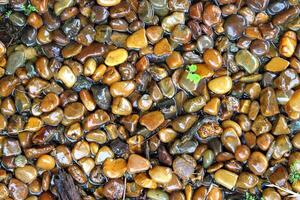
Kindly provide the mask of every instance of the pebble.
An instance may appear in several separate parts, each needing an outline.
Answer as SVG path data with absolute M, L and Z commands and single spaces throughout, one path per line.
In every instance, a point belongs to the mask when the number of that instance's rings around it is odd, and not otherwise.
M 214 178 L 217 183 L 229 189 L 231 189 L 235 187 L 238 177 L 238 175 L 227 170 L 223 169 L 219 169 L 214 175 Z
M 19 67 L 24 66 L 25 62 L 26 62 L 25 53 L 22 51 L 14 51 L 8 58 L 8 59 L 6 67 L 6 73 L 7 75 L 11 75 L 15 73 L 15 72 Z
M 54 4 L 54 13 L 58 16 L 67 8 L 72 6 L 74 4 L 74 0 L 61 0 L 63 1 L 59 1 Z
M 225 94 L 231 90 L 232 88 L 232 81 L 231 77 L 227 76 L 222 76 L 217 78 L 216 78 L 209 81 L 208 84 L 208 88 L 213 92 L 217 94 Z
M 69 68 L 71 67 L 66 66 L 62 66 L 59 71 L 58 73 L 58 77 L 68 88 L 72 88 L 75 83 L 76 83 L 77 79 L 75 75 L 71 69 Z
M 11 197 L 16 200 L 25 200 L 29 193 L 27 185 L 17 179 L 13 178 L 9 181 L 8 188 L 9 192 Z
M 251 171 L 256 175 L 262 175 L 267 170 L 268 166 L 268 161 L 265 155 L 260 152 L 256 151 L 252 153 L 251 154 L 248 160 L 248 166 Z
M 212 69 L 214 70 L 218 70 L 222 65 L 222 57 L 218 50 L 212 49 L 208 49 L 204 51 L 203 57 L 204 61 L 207 65 L 208 66 Z
M 172 163 L 174 173 L 180 177 L 181 179 L 185 180 L 189 180 L 193 174 L 197 164 L 194 158 L 191 156 L 185 154 L 181 156 L 179 156 L 173 161 L 173 165 Z
M 169 39 L 164 38 L 163 39 L 159 41 L 159 42 L 155 44 L 154 49 L 154 54 L 158 56 L 170 55 L 172 53 L 172 49 L 170 44 L 168 40 Z
M 27 184 L 32 182 L 33 181 L 37 178 L 37 171 L 33 166 L 29 165 L 25 165 L 24 167 L 19 167 L 15 169 L 15 177 L 22 181 L 22 182 Z
M 150 176 L 155 182 L 163 184 L 168 182 L 171 181 L 172 177 L 172 172 L 171 168 L 162 166 L 154 166 L 153 168 L 148 171 L 150 172 L 148 172 Z
M 112 110 L 112 113 L 116 115 L 121 115 L 123 116 L 130 115 L 132 111 L 132 106 L 129 100 L 128 100 L 124 97 L 118 97 L 114 98 L 111 106 Z
M 299 105 L 300 99 L 300 89 L 299 89 L 295 91 L 290 99 L 287 104 L 292 110 L 296 112 L 300 112 L 300 103 Z
M 278 49 L 280 54 L 286 57 L 290 57 L 294 54 L 297 44 L 297 37 L 295 32 L 291 31 L 288 31 L 284 33 L 284 34 L 281 38 L 279 45 L 279 49 Z
M 243 172 L 239 175 L 236 185 L 236 187 L 244 189 L 249 189 L 254 187 L 258 184 L 259 180 L 259 178 L 255 175 L 251 173 L 247 172 Z
M 136 184 L 144 188 L 155 189 L 157 188 L 157 183 L 153 180 L 150 178 L 149 177 L 146 173 L 140 173 L 134 177 L 134 180 Z
M 127 166 L 127 170 L 128 172 L 133 174 L 136 173 L 141 173 L 139 172 L 147 171 L 150 167 L 151 166 L 149 160 L 137 154 L 131 154 L 128 159 Z
M 291 63 L 283 58 L 279 57 L 275 57 L 271 59 L 265 66 L 265 70 L 272 72 L 279 72 L 284 71 L 289 65 Z
M 246 28 L 246 24 L 247 24 L 245 19 L 243 16 L 235 14 L 231 15 L 227 18 L 226 19 L 224 23 L 224 29 L 226 34 L 229 38 L 231 40 L 235 40 L 241 37 L 243 33 Z
M 105 60 L 105 64 L 109 66 L 115 66 L 123 63 L 127 60 L 128 56 L 128 52 L 124 49 L 115 49 L 117 50 L 110 51 L 106 57 Z
M 257 57 L 249 52 L 248 50 L 239 50 L 235 56 L 235 59 L 236 63 L 240 66 L 250 74 L 254 73 L 259 67 L 259 61 Z
M 56 162 L 55 164 L 55 160 L 52 156 L 48 155 L 41 155 L 43 156 L 39 157 L 36 163 L 36 166 L 41 169 L 48 170 L 52 170 L 55 166 Z
M 125 188 L 124 187 L 124 182 L 120 179 L 110 179 L 104 186 L 103 190 L 103 194 L 106 198 L 111 199 L 121 199 L 124 193 Z M 107 0 L 109 1 L 111 0 Z M 98 1 L 99 3 L 99 0 Z
M 147 191 L 146 196 L 152 200 L 169 200 L 169 195 L 165 192 L 161 190 L 155 189 L 151 189 Z
M 205 6 L 202 14 L 203 18 L 203 22 L 208 26 L 212 26 L 220 22 L 221 20 L 221 15 L 222 13 L 220 7 L 217 6 L 212 4 L 208 4 L 210 5 Z
M 147 47 L 148 43 L 146 35 L 146 31 L 145 29 L 141 29 L 135 32 L 127 38 L 126 44 L 127 48 L 139 49 Z
M 172 32 L 173 28 L 178 24 L 184 24 L 185 20 L 185 17 L 183 12 L 174 12 L 170 15 L 165 17 L 162 21 L 161 27 L 164 28 L 162 29 L 168 32 Z
M 125 160 L 121 158 L 116 159 L 108 158 L 104 161 L 103 166 L 103 171 L 104 175 L 108 177 L 109 178 L 114 179 L 119 178 L 123 176 L 127 169 L 127 165 Z
M 95 164 L 98 165 L 102 164 L 105 160 L 109 158 L 113 158 L 114 156 L 114 154 L 112 150 L 107 146 L 104 146 L 100 148 L 95 157 Z
M 117 4 L 121 3 L 121 0 L 97 0 L 97 3 L 101 6 L 109 7 L 119 5 Z
M 267 117 L 273 116 L 279 113 L 279 107 L 276 99 L 276 95 L 274 89 L 270 87 L 267 87 L 263 89 L 260 94 L 260 110 L 263 115 Z
M 62 167 L 66 167 L 71 165 L 73 161 L 72 158 L 71 152 L 68 147 L 67 147 L 64 145 L 58 145 L 60 146 L 56 147 L 56 151 L 55 158 L 58 165 Z
M 159 127 L 164 121 L 164 116 L 161 111 L 154 111 L 146 114 L 141 117 L 140 117 L 139 121 L 141 125 L 145 126 L 148 130 L 152 131 Z

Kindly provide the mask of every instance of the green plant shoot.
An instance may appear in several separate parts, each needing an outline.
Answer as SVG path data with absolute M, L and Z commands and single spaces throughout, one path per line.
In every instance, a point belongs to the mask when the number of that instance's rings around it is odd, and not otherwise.
M 187 74 L 187 79 L 188 79 L 196 84 L 198 84 L 202 78 L 201 77 L 201 76 L 193 72 L 196 72 L 197 68 L 197 66 L 193 64 L 188 66 L 187 65 L 188 76 Z
M 292 165 L 291 163 L 290 170 L 289 181 L 292 183 L 294 183 L 298 181 L 299 179 L 300 181 L 300 171 L 296 169 L 299 169 L 297 168 L 300 166 L 300 162 L 300 161 L 295 161 Z M 299 165 L 299 166 L 296 166 L 298 165 Z
M 31 4 L 26 5 L 28 6 L 22 5 L 21 10 L 25 13 L 23 14 L 28 15 L 33 12 L 37 12 L 37 8 Z

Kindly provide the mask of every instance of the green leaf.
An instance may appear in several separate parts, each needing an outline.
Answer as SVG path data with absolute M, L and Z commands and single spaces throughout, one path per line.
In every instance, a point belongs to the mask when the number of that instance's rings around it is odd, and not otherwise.
M 300 171 L 298 170 L 297 169 L 297 165 L 299 165 L 300 163 L 300 161 L 296 160 L 298 161 L 295 161 L 292 165 L 291 163 L 290 168 L 289 181 L 292 183 L 294 183 L 298 181 L 299 179 L 300 181 Z
M 195 72 L 197 70 L 197 66 L 193 64 L 191 65 L 190 65 L 187 67 L 189 72 Z
M 198 84 L 200 82 L 201 78 L 201 76 L 197 74 L 189 73 L 188 72 L 187 79 L 190 79 L 188 80 L 192 81 L 196 84 Z
M 5 17 L 9 18 L 12 13 L 12 10 L 10 10 L 5 13 Z

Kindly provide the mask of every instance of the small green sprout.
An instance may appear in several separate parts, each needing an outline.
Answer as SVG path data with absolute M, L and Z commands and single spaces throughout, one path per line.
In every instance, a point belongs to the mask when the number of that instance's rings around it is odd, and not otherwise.
M 300 181 L 300 171 L 296 169 L 298 168 L 297 165 L 300 165 L 300 161 L 298 160 L 299 161 L 295 161 L 292 165 L 291 163 L 290 170 L 289 181 L 292 183 L 294 183 L 298 181 L 299 179 Z
M 21 11 L 23 11 L 25 15 L 28 15 L 33 12 L 37 12 L 38 11 L 36 7 L 31 4 L 26 5 L 28 6 L 22 5 L 21 7 Z
M 202 78 L 201 76 L 193 72 L 196 72 L 197 68 L 197 66 L 193 64 L 191 66 L 190 64 L 187 68 L 188 73 L 187 78 L 188 79 L 196 84 L 198 84 Z
M 245 197 L 246 199 L 244 200 L 256 200 L 256 199 L 255 195 L 252 194 L 248 192 L 247 191 Z

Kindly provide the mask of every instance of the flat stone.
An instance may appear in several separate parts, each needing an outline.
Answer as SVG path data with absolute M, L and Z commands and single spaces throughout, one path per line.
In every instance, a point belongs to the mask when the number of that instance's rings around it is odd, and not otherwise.
M 240 66 L 250 74 L 254 73 L 258 68 L 259 66 L 259 61 L 257 57 L 249 52 L 248 50 L 242 50 L 238 51 L 235 57 L 235 59 L 236 63 Z

